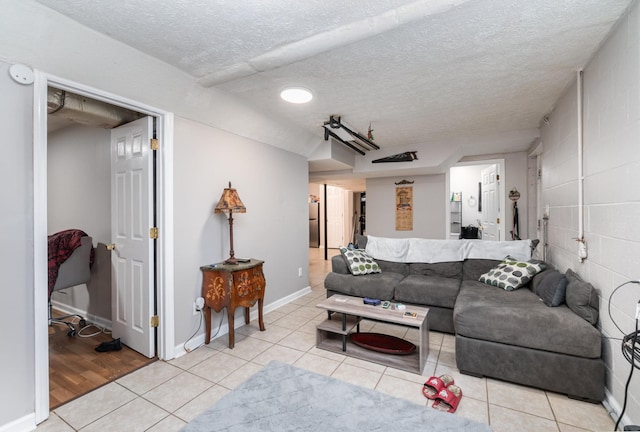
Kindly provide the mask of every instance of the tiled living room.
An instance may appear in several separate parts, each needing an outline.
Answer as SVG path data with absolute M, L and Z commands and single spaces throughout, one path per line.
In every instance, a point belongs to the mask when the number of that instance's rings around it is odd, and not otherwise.
M 228 349 L 226 334 L 208 344 L 170 362 L 158 361 L 56 409 L 48 420 L 38 427 L 38 431 L 176 431 L 262 368 L 273 359 L 425 406 L 433 405 L 421 392 L 424 381 L 431 375 L 450 374 L 464 391 L 456 415 L 490 425 L 494 431 L 592 431 L 613 430 L 614 423 L 602 405 L 574 400 L 562 395 L 491 379 L 461 375 L 456 367 L 454 336 L 431 331 L 427 364 L 422 375 L 410 373 L 315 348 L 315 330 L 317 323 L 325 319 L 326 312 L 314 306 L 326 297 L 323 281 L 330 268 L 330 257 L 340 251 L 329 249 L 329 259 L 324 261 L 324 249 L 310 249 L 310 277 L 311 293 L 265 315 L 266 331 L 261 332 L 255 322 L 237 329 L 235 349 Z M 382 332 L 411 340 L 415 337 L 403 327 L 386 325 Z M 362 323 L 363 330 L 379 330 L 382 324 Z

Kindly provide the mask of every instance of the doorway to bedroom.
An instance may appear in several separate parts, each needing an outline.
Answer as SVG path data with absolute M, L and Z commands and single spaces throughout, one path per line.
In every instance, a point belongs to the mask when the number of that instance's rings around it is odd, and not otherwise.
M 49 395 L 57 384 L 52 377 L 60 378 L 60 372 L 49 374 L 49 364 L 69 374 L 77 373 L 74 381 L 86 381 L 86 375 L 96 375 L 94 368 L 112 364 L 102 383 L 92 384 L 95 388 L 155 359 L 170 359 L 174 357 L 173 308 L 173 260 L 169 251 L 173 240 L 172 213 L 166 210 L 172 203 L 173 114 L 95 89 L 37 72 L 34 89 L 34 239 L 42 239 L 59 229 L 78 228 L 90 235 L 95 249 L 90 279 L 54 301 L 54 305 L 73 313 L 80 311 L 95 328 L 70 336 L 66 327 L 54 326 L 53 333 L 62 333 L 59 344 L 76 358 L 61 363 L 50 357 L 50 337 L 37 330 L 35 345 L 36 379 L 36 422 L 48 418 L 51 407 L 60 403 Z M 47 311 L 39 299 L 44 300 L 47 284 L 47 250 L 45 241 L 36 241 L 34 245 L 35 329 L 48 329 Z M 143 334 L 142 341 L 128 342 L 124 335 L 121 340 L 145 355 L 124 349 L 99 353 L 95 349 L 101 342 L 100 337 L 110 341 L 119 335 L 104 333 L 103 328 L 117 328 L 120 323 Z M 110 120 L 101 125 L 100 117 L 90 120 L 94 103 L 102 104 L 107 111 L 133 111 L 139 119 L 114 129 Z M 74 96 L 78 96 L 76 114 L 67 114 L 62 126 L 52 127 L 50 111 L 62 111 L 65 105 L 72 106 Z M 130 254 L 131 238 L 147 245 L 138 255 Z M 97 360 L 82 360 L 82 348 L 91 355 L 102 354 Z M 120 163 L 136 159 L 150 162 L 146 170 L 135 163 Z M 95 334 L 95 343 L 87 343 L 79 334 Z M 67 93 L 56 99 L 50 97 L 51 88 Z M 141 302 L 148 305 L 146 315 L 139 313 Z M 122 263 L 132 257 L 132 265 Z M 134 293 L 135 297 L 122 295 L 126 292 Z M 82 392 L 91 391 L 88 383 Z M 70 400 L 78 395 L 65 395 Z M 86 368 L 73 364 L 76 360 Z M 69 387 L 67 382 L 58 387 Z M 111 307 L 115 298 L 116 308 Z

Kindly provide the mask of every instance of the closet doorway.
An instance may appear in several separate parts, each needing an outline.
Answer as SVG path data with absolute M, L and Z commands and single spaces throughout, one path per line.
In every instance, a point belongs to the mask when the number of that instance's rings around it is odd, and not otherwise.
M 47 279 L 46 236 L 65 224 L 52 216 L 56 209 L 53 187 L 62 179 L 48 176 L 56 171 L 51 164 L 62 155 L 70 155 L 74 144 L 78 149 L 81 141 L 87 142 L 86 137 L 96 133 L 86 123 L 68 131 L 72 136 L 84 136 L 85 140 L 75 140 L 70 150 L 68 136 L 64 138 L 65 144 L 55 143 L 54 134 L 63 132 L 50 131 L 47 124 L 50 87 L 80 96 L 89 104 L 91 100 L 136 112 L 155 119 L 155 133 L 162 146 L 154 155 L 157 171 L 148 174 L 150 179 L 155 179 L 156 198 L 146 197 L 156 203 L 152 216 L 156 226 L 163 235 L 156 240 L 148 263 L 154 275 L 145 288 L 150 299 L 155 299 L 154 314 L 162 318 L 134 324 L 151 328 L 154 321 L 159 323 L 156 328 L 147 332 L 152 353 L 142 357 L 173 358 L 173 287 L 172 282 L 173 262 L 168 251 L 173 239 L 171 212 L 165 210 L 172 201 L 170 182 L 172 169 L 173 118 L 171 114 L 75 83 L 38 73 L 35 86 L 34 151 L 34 239 L 42 239 L 34 243 L 35 266 L 34 271 L 36 288 L 34 310 L 36 329 L 48 328 L 46 302 L 41 302 L 41 297 L 46 294 Z M 111 173 L 105 176 L 104 167 L 110 170 L 112 155 L 110 137 L 105 142 L 98 140 L 93 146 L 106 146 L 99 152 L 83 149 L 92 160 L 79 161 L 62 169 L 87 173 L 87 165 L 93 165 L 86 177 L 67 181 L 90 192 L 87 199 L 76 201 L 72 207 L 78 216 L 89 214 L 93 216 L 83 221 L 92 231 L 101 233 L 98 238 L 91 232 L 96 250 L 95 262 L 102 262 L 102 271 L 113 273 L 110 257 L 105 244 L 118 244 L 109 227 L 112 219 Z M 84 289 L 70 289 L 71 307 L 87 312 L 88 320 L 102 326 L 110 325 L 114 320 L 108 299 L 111 287 L 105 291 L 105 285 L 111 285 L 111 281 L 97 274 L 95 290 L 104 290 L 100 292 L 90 292 L 91 280 Z M 49 416 L 49 364 L 55 364 L 54 360 L 49 358 L 49 337 L 37 331 L 36 336 L 36 421 L 41 422 Z M 61 153 L 52 149 L 53 144 L 65 147 Z M 101 215 L 97 216 L 92 206 L 99 206 Z M 69 342 L 78 342 L 72 337 L 66 336 Z M 108 209 L 104 210 L 105 201 Z

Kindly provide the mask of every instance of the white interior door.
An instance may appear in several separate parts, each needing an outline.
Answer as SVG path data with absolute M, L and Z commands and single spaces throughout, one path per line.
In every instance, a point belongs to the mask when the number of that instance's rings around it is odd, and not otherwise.
M 150 148 L 150 139 L 152 135 L 153 121 L 150 116 L 113 129 L 111 133 L 111 174 L 112 236 L 115 248 L 112 252 L 112 314 L 113 338 L 119 338 L 126 345 L 150 358 L 155 355 L 154 333 L 150 321 L 153 311 L 153 241 L 150 237 L 150 229 L 153 225 L 153 198 L 152 166 L 153 160 Z
M 482 240 L 501 240 L 499 214 L 500 210 L 499 187 L 499 172 L 497 163 L 481 171 L 482 185 L 482 223 L 483 227 L 482 236 Z
M 344 238 L 344 199 L 343 190 L 335 187 L 327 186 L 327 238 L 328 248 L 336 248 L 345 245 Z

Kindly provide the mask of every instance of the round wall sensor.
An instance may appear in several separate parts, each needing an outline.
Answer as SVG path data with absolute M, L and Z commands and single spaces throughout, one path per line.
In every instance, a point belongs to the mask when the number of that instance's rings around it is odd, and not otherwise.
M 9 73 L 13 80 L 18 83 L 25 85 L 29 85 L 33 83 L 35 78 L 32 69 L 27 66 L 20 64 L 13 64 L 9 69 Z

